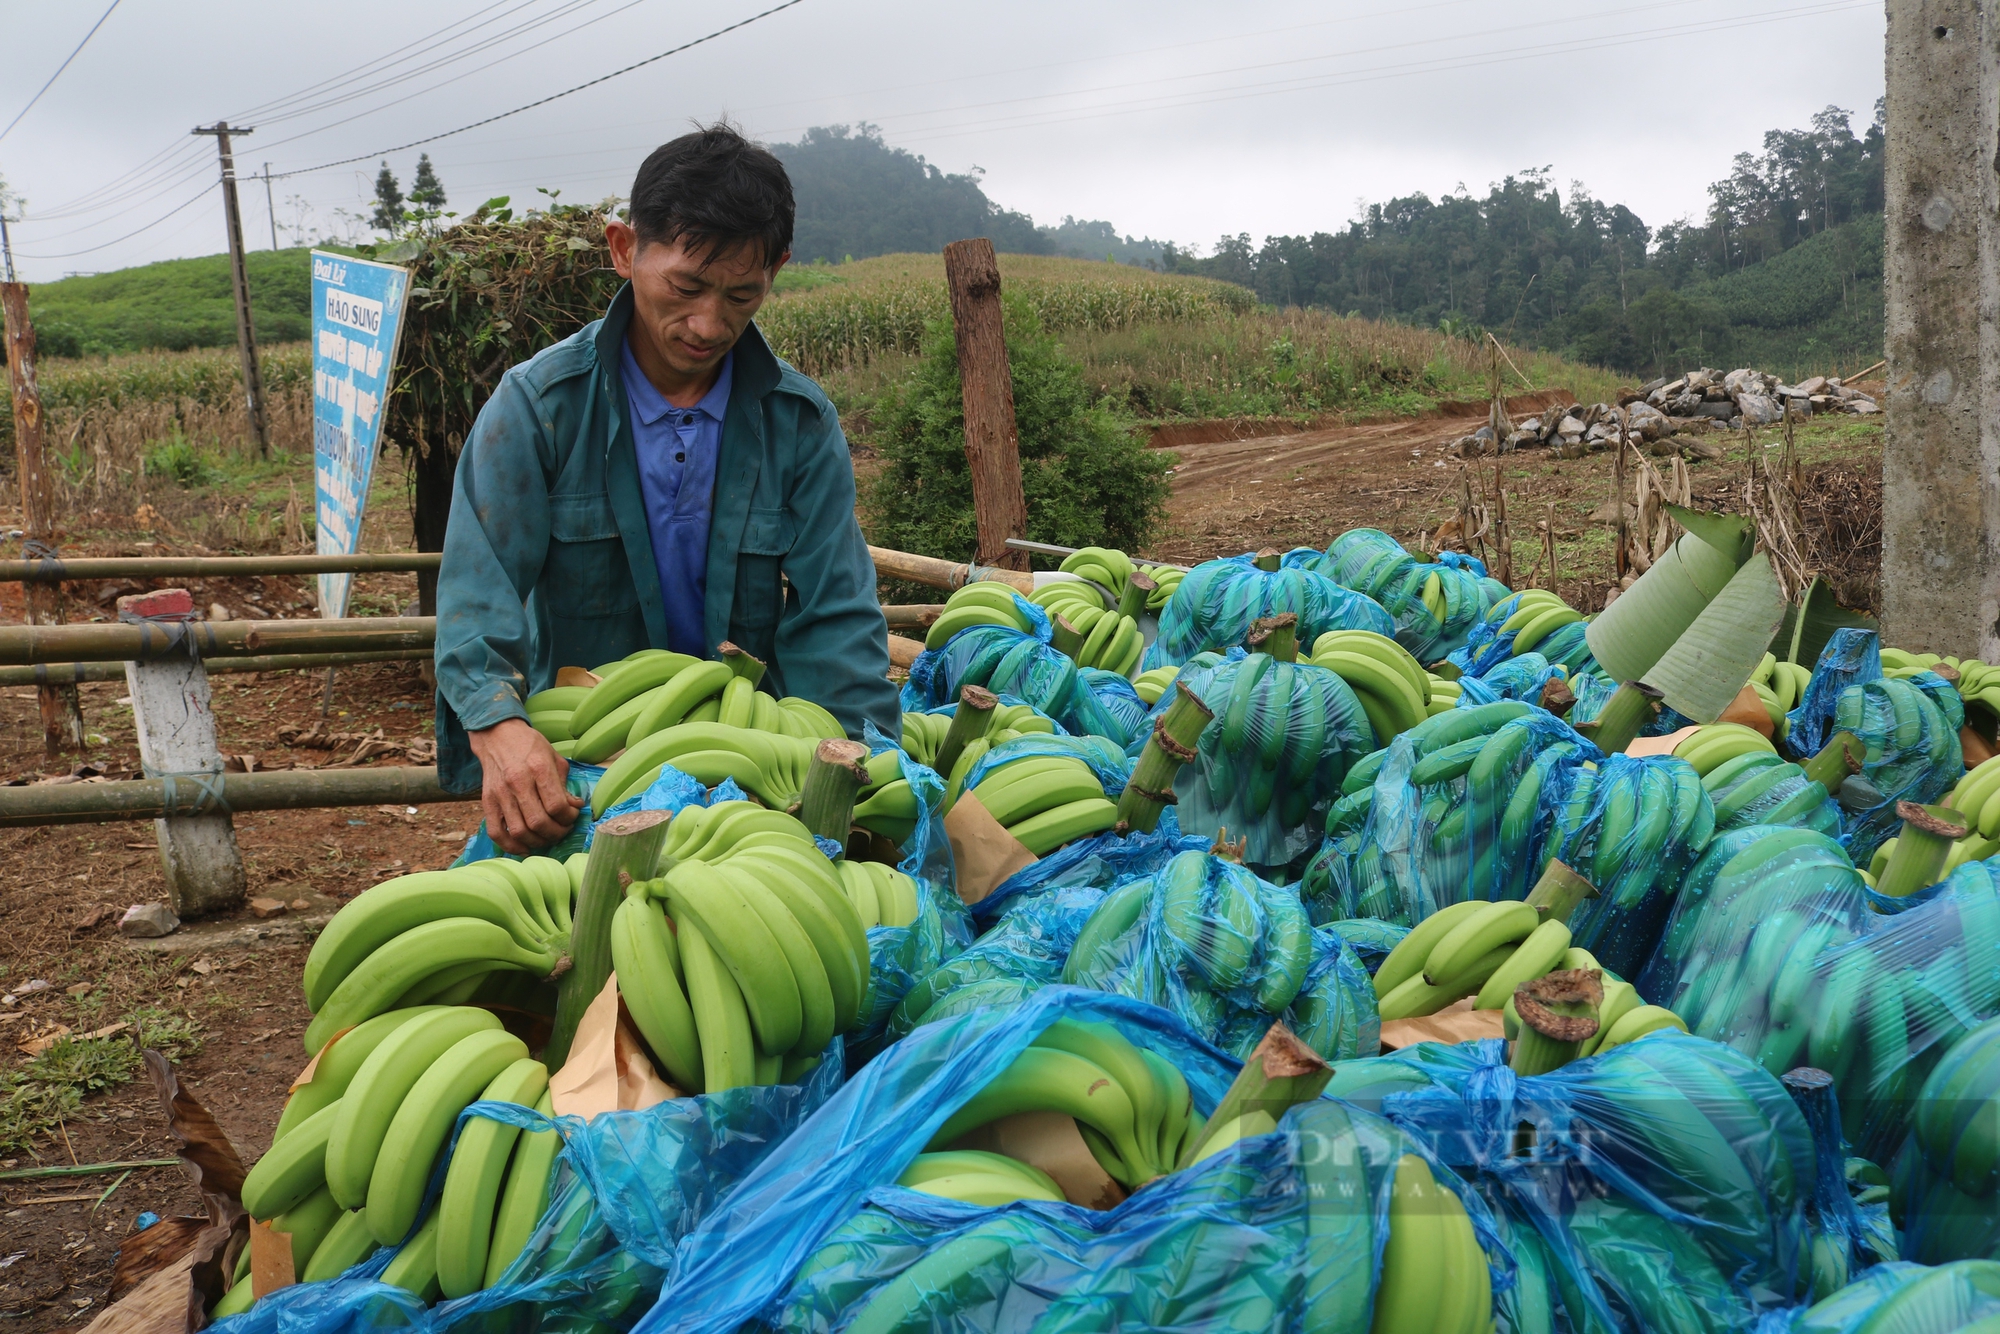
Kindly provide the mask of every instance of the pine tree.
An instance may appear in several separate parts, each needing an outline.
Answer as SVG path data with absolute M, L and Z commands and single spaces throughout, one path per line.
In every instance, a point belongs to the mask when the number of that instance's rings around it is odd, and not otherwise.
M 384 161 L 381 166 L 375 184 L 376 207 L 371 218 L 371 226 L 381 231 L 394 231 L 405 218 L 404 197 L 397 179 Z
M 446 191 L 435 174 L 427 153 L 421 155 L 415 170 L 408 202 L 426 209 L 441 210 L 447 201 Z

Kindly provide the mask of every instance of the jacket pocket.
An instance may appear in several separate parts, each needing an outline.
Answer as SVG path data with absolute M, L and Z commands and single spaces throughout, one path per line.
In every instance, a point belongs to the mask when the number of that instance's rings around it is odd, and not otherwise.
M 795 542 L 795 526 L 790 512 L 782 508 L 751 508 L 748 512 L 740 552 L 749 555 L 782 557 L 789 554 Z
M 554 619 L 575 620 L 621 615 L 638 607 L 638 596 L 627 563 L 623 542 L 606 495 L 585 493 L 549 497 L 551 539 L 538 592 L 545 598 L 548 612 Z

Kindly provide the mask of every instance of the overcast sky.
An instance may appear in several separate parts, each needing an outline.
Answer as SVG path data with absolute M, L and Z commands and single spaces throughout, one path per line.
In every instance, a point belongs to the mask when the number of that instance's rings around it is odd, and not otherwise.
M 1799 126 L 1830 102 L 1853 111 L 1859 131 L 1883 88 L 1881 0 L 1269 0 L 1232 6 L 1189 0 L 799 0 L 737 31 L 553 103 L 426 145 L 457 210 L 502 193 L 522 203 L 545 185 L 576 201 L 623 193 L 645 151 L 697 119 L 729 115 L 760 140 L 787 141 L 809 126 L 866 121 L 949 172 L 983 167 L 989 197 L 1051 223 L 1066 214 L 1111 220 L 1122 232 L 1209 246 L 1222 233 L 1298 233 L 1342 225 L 1363 200 L 1473 188 L 1540 165 L 1658 224 L 1703 211 L 1706 185 L 1773 126 Z M 381 151 L 503 112 L 749 18 L 778 0 L 344 0 L 336 5 L 243 0 L 121 0 L 76 59 L 0 143 L 0 175 L 28 204 L 12 235 L 22 278 L 33 282 L 225 248 L 219 194 L 193 198 L 216 177 L 214 143 L 186 131 L 222 117 L 257 127 L 240 145 L 239 170 L 303 171 L 273 183 L 281 240 L 336 230 L 339 209 L 364 214 Z M 0 81 L 0 126 L 12 119 L 96 21 L 110 0 L 0 0 L 7 55 Z M 244 185 L 244 225 L 253 248 L 272 244 L 263 183 Z M 386 155 L 406 188 L 419 148 Z

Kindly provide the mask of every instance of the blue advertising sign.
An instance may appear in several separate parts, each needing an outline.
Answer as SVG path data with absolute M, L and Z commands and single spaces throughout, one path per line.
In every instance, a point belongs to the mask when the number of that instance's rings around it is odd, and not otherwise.
M 312 283 L 316 508 L 316 550 L 322 554 L 353 554 L 358 544 L 409 285 L 406 269 L 314 250 L 311 254 Z M 318 576 L 321 617 L 338 618 L 346 613 L 353 575 L 343 573 Z

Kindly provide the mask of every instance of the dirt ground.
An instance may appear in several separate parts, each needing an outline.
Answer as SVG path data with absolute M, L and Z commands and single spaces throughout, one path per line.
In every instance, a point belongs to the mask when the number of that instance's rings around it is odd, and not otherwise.
M 59 1030 L 90 1034 L 145 1005 L 198 1024 L 202 1047 L 180 1063 L 182 1082 L 215 1113 L 248 1164 L 264 1149 L 291 1077 L 303 1063 L 304 1007 L 296 984 L 313 926 L 345 900 L 386 876 L 448 865 L 478 821 L 469 804 L 255 814 L 235 820 L 252 894 L 293 905 L 270 921 L 249 915 L 184 929 L 155 950 L 124 941 L 114 926 L 127 904 L 165 899 L 153 830 L 143 822 L 0 831 L 0 857 L 17 870 L 0 884 L 0 994 L 41 978 L 50 986 L 0 1004 L 0 1073 L 27 1060 L 22 1047 Z M 1260 424 L 1198 423 L 1159 432 L 1154 443 L 1179 455 L 1166 529 L 1147 555 L 1187 563 L 1267 546 L 1324 545 L 1350 526 L 1380 526 L 1411 546 L 1426 546 L 1476 477 L 1482 491 L 1505 489 L 1515 524 L 1515 584 L 1546 583 L 1538 524 L 1553 519 L 1560 591 L 1575 605 L 1594 609 L 1610 584 L 1609 455 L 1563 460 L 1542 449 L 1465 462 L 1449 448 L 1485 411 L 1470 405 L 1432 417 L 1301 429 Z M 143 1210 L 165 1216 L 198 1211 L 197 1195 L 176 1167 L 0 1183 L 0 1322 L 19 1330 L 80 1328 L 103 1309 L 117 1245 Z M 323 716 L 324 672 L 212 675 L 222 752 L 255 767 L 323 766 L 382 751 L 372 763 L 429 762 L 431 698 L 413 663 L 380 663 L 338 670 Z M 1822 557 L 1866 576 L 1879 556 L 1880 420 L 1815 422 L 1800 439 L 1801 454 L 1814 471 Z M 139 765 L 122 681 L 81 687 L 89 745 L 84 757 L 44 758 L 34 689 L 0 688 L 0 783 L 130 775 Z M 0 1157 L 0 1169 L 166 1157 L 174 1152 L 144 1073 L 132 1082 L 88 1097 L 76 1113 L 17 1157 Z M 306 579 L 195 581 L 197 605 L 256 619 L 313 615 L 312 588 Z M 1722 503 L 1742 478 L 1749 451 L 1776 443 L 1718 435 L 1725 457 L 1690 466 L 1696 502 Z M 414 575 L 369 575 L 356 579 L 355 610 L 390 614 L 415 598 Z M 71 620 L 111 619 L 116 598 L 139 584 L 71 587 Z M 21 586 L 0 583 L 0 625 L 22 619 Z M 173 547 L 93 543 L 89 554 L 173 554 Z M 405 546 L 406 532 L 369 534 L 369 550 Z M 1517 419 L 1546 404 L 1514 401 Z M 379 506 L 370 523 L 390 523 L 394 510 Z M 338 744 L 298 744 L 315 733 Z
M 262 922 L 247 912 L 166 938 L 164 952 L 126 942 L 114 929 L 127 904 L 166 900 L 155 835 L 149 821 L 0 831 L 0 859 L 16 869 L 0 885 L 0 993 L 40 978 L 52 984 L 0 1009 L 0 1067 L 26 1059 L 19 1047 L 56 1031 L 94 1032 L 139 1005 L 158 1007 L 197 1022 L 205 1043 L 181 1068 L 182 1082 L 214 1112 L 248 1164 L 265 1148 L 291 1077 L 305 1063 L 300 1041 L 308 1016 L 297 987 L 308 925 L 382 877 L 448 865 L 477 824 L 476 805 L 446 805 L 258 813 L 234 820 L 251 894 L 293 904 L 282 916 Z M 197 1194 L 176 1167 L 0 1183 L 0 1319 L 19 1330 L 81 1327 L 102 1308 L 118 1243 L 145 1209 L 165 1217 L 199 1211 Z M 338 669 L 324 718 L 325 672 L 215 674 L 211 682 L 222 751 L 265 768 L 323 766 L 345 760 L 377 733 L 393 749 L 373 762 L 395 764 L 429 756 L 432 698 L 414 663 L 379 663 Z M 115 681 L 79 688 L 86 730 L 94 740 L 84 757 L 45 758 L 34 688 L 0 688 L 0 781 L 34 781 L 80 770 L 122 777 L 140 767 L 125 686 Z M 87 1099 L 81 1110 L 22 1156 L 0 1159 L 0 1170 L 173 1156 L 151 1088 L 142 1072 L 136 1081 Z M 306 580 L 276 579 L 192 584 L 198 602 L 220 601 L 237 617 L 312 614 Z M 413 575 L 373 575 L 357 579 L 357 593 L 391 605 L 416 595 Z M 333 749 L 284 744 L 281 728 L 355 737 Z M 0 623 L 20 620 L 20 586 L 0 584 Z M 97 612 L 76 598 L 71 619 L 109 614 L 113 591 Z

